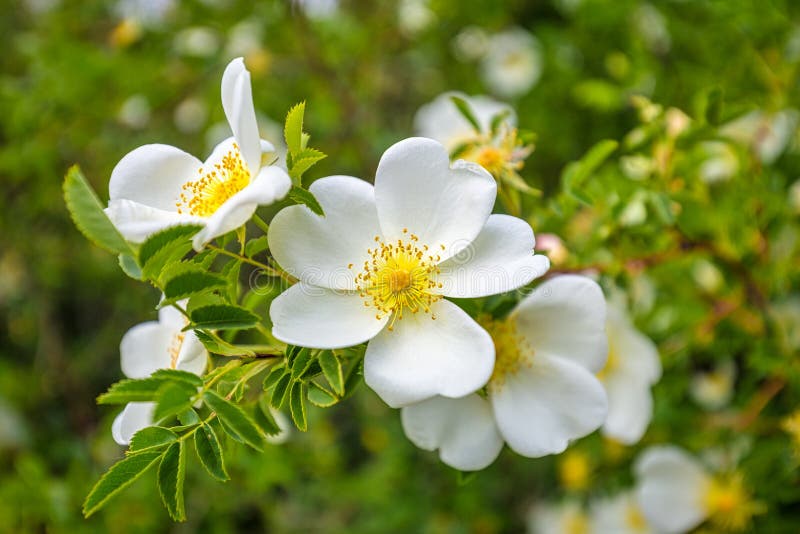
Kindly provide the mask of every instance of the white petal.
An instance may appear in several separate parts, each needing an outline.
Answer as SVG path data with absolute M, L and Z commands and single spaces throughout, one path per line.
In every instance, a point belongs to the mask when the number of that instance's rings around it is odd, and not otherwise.
M 129 378 L 144 378 L 149 376 L 156 370 L 170 367 L 171 360 L 170 349 L 175 341 L 177 331 L 154 321 L 139 324 L 129 329 L 123 337 L 120 346 L 122 372 Z
M 373 308 L 365 306 L 363 299 L 356 292 L 337 291 L 299 282 L 274 299 L 270 307 L 270 315 L 273 325 L 272 333 L 278 339 L 286 343 L 313 348 L 341 348 L 356 345 L 372 338 L 382 329 L 388 320 L 387 316 L 377 319 Z
M 688 531 L 701 523 L 707 516 L 702 501 L 710 480 L 700 464 L 678 447 L 664 446 L 650 448 L 636 461 L 635 470 L 638 478 L 637 499 L 644 514 L 653 527 L 666 533 L 679 533 Z
M 109 184 L 110 200 L 130 200 L 156 209 L 174 212 L 184 183 L 195 176 L 203 163 L 193 156 L 175 147 L 161 144 L 151 144 L 140 147 L 125 155 L 113 169 Z
M 181 345 L 176 363 L 176 368 L 185 371 L 201 376 L 205 370 L 208 360 L 208 353 L 204 346 L 199 340 L 194 332 L 187 332 Z
M 269 205 L 284 197 L 291 186 L 291 180 L 284 170 L 275 166 L 269 166 L 262 169 L 252 182 L 225 202 L 208 218 L 205 228 L 198 232 L 193 239 L 194 249 L 200 251 L 210 240 L 239 228 L 251 219 L 259 205 Z
M 237 142 L 243 159 L 252 175 L 256 174 L 260 168 L 261 154 L 261 144 L 253 102 L 250 74 L 246 69 L 242 58 L 236 58 L 230 62 L 223 73 L 221 91 L 222 105 L 234 136 Z
M 155 403 L 151 402 L 132 402 L 127 404 L 123 410 L 115 419 L 112 425 L 112 438 L 120 445 L 128 445 L 133 435 L 140 430 L 153 424 L 152 417 L 155 407 Z
M 512 315 L 517 324 L 518 332 L 525 337 L 537 354 L 541 352 L 569 359 L 578 363 L 595 373 L 604 367 L 607 354 L 607 341 L 605 329 L 605 302 L 602 291 L 596 283 L 588 278 L 575 275 L 564 275 L 552 278 L 539 286 L 518 304 Z
M 652 384 L 659 380 L 662 371 L 660 359 L 657 347 L 651 340 L 636 330 L 624 312 L 611 304 L 608 308 L 607 321 L 607 330 L 610 348 L 614 350 L 618 363 L 618 368 L 630 376 L 638 377 L 642 381 Z
M 407 228 L 409 233 L 417 235 L 422 243 L 439 252 L 442 245 L 446 248 L 439 255 L 443 261 L 467 247 L 478 235 L 492 210 L 496 194 L 496 183 L 490 174 L 478 165 L 459 160 L 450 167 L 447 150 L 439 142 L 423 138 L 410 138 L 396 143 L 384 153 L 379 163 L 375 181 L 375 195 L 379 221 L 384 236 L 391 241 L 405 237 L 403 230 Z
M 516 117 L 511 107 L 486 96 L 470 96 L 457 92 L 448 92 L 440 95 L 431 102 L 419 108 L 414 118 L 414 125 L 415 131 L 418 135 L 436 140 L 452 150 L 462 143 L 475 138 L 477 134 L 472 126 L 463 116 L 451 100 L 451 96 L 457 96 L 465 100 L 469 105 L 480 126 L 483 133 L 488 132 L 493 118 L 498 114 L 504 111 L 510 111 L 504 122 L 513 127 L 516 123 Z
M 607 394 L 609 407 L 608 415 L 603 427 L 603 434 L 627 445 L 636 444 L 644 434 L 652 418 L 653 400 L 648 384 L 640 381 L 634 376 L 617 373 L 606 378 L 603 383 Z
M 131 200 L 119 199 L 109 201 L 109 207 L 104 210 L 111 221 L 125 239 L 135 243 L 141 243 L 154 233 L 170 227 L 182 224 L 203 224 L 205 219 L 185 214 L 179 214 L 175 211 L 169 211 L 151 207 Z
M 188 324 L 188 320 L 176 307 L 169 305 L 158 309 L 158 320 L 162 325 L 173 328 L 175 331 L 179 331 Z M 189 299 L 184 299 L 176 303 L 185 309 Z
M 633 491 L 626 491 L 611 497 L 601 498 L 592 502 L 591 509 L 591 521 L 594 531 L 598 534 L 608 533 L 619 534 L 655 534 L 654 530 L 649 526 L 644 518 Z
M 399 407 L 418 402 L 436 395 L 457 398 L 474 392 L 485 385 L 491 375 L 494 364 L 494 345 L 488 333 L 456 305 L 446 300 L 440 300 L 430 307 L 436 319 L 425 313 L 408 313 L 401 319 L 395 322 L 393 331 L 385 329 L 368 343 L 364 363 L 364 382 L 371 388 L 390 406 Z
M 496 427 L 489 403 L 474 393 L 462 398 L 454 399 L 438 396 L 403 408 L 401 415 L 403 428 L 406 435 L 416 446 L 425 450 L 439 450 L 442 462 L 450 466 L 463 471 L 481 470 L 491 464 L 499 454 L 504 443 Z
M 548 257 L 541 255 L 534 255 L 533 251 L 535 243 L 533 231 L 528 223 L 516 217 L 495 214 L 490 215 L 484 227 L 476 239 L 466 248 L 453 257 L 439 265 L 440 273 L 437 278 L 443 285 L 439 292 L 449 297 L 466 298 L 477 298 L 514 290 L 545 274 L 549 266 Z
M 345 176 L 332 176 L 317 180 L 309 188 L 323 208 L 324 217 L 318 216 L 305 206 L 298 205 L 284 208 L 272 220 L 268 234 L 270 251 L 280 266 L 294 276 L 308 283 L 328 288 L 352 290 L 356 287 L 354 279 L 366 260 L 370 258 L 367 250 L 376 246 L 374 239 L 380 232 L 375 205 L 374 190 L 371 184 L 357 178 Z
M 536 457 L 563 452 L 571 440 L 587 435 L 602 425 L 607 413 L 607 403 L 605 393 L 598 379 L 580 365 L 572 361 L 537 353 L 530 367 L 520 369 L 515 375 L 506 375 L 504 384 L 497 390 L 493 391 L 490 398 L 501 434 L 512 449 L 523 456 Z

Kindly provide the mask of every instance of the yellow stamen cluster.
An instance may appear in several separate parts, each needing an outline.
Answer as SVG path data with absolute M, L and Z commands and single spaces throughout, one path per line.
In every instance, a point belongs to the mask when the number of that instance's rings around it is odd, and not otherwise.
M 588 517 L 583 512 L 578 512 L 569 515 L 564 519 L 563 528 L 565 534 L 588 534 L 590 531 L 590 525 Z
M 614 343 L 609 336 L 608 347 L 608 352 L 606 362 L 604 366 L 597 374 L 598 379 L 602 381 L 608 378 L 608 376 L 615 372 L 618 368 L 620 364 L 620 360 L 618 352 Z
M 558 464 L 558 473 L 561 484 L 565 489 L 572 491 L 581 491 L 588 488 L 592 471 L 591 461 L 586 453 L 576 450 L 571 450 L 563 455 Z
M 517 130 L 512 128 L 504 128 L 497 137 L 489 138 L 482 136 L 476 140 L 473 146 L 460 157 L 479 164 L 497 179 L 502 179 L 508 174 L 515 174 L 523 168 L 525 160 L 533 150 L 532 146 L 523 146 L 517 136 Z
M 513 320 L 494 320 L 490 318 L 482 317 L 479 322 L 491 336 L 494 343 L 496 356 L 494 369 L 488 387 L 490 392 L 498 391 L 504 386 L 507 375 L 515 375 L 522 367 L 531 367 L 534 351 L 527 340 L 517 332 L 516 325 Z
M 704 504 L 709 514 L 711 522 L 724 531 L 740 531 L 746 529 L 751 522 L 752 516 L 763 511 L 760 503 L 754 502 L 745 486 L 742 476 L 736 473 L 729 476 L 717 478 L 710 483 L 705 495 Z
M 650 532 L 650 527 L 640 508 L 635 503 L 628 503 L 625 510 L 625 522 L 631 531 L 638 532 Z
M 369 259 L 365 261 L 361 272 L 357 274 L 355 279 L 358 291 L 365 300 L 365 306 L 372 306 L 377 309 L 376 318 L 380 320 L 390 314 L 391 320 L 388 327 L 391 331 L 395 321 L 402 319 L 405 311 L 431 313 L 431 305 L 442 297 L 432 291 L 443 286 L 435 280 L 439 270 L 437 266 L 441 259 L 440 255 L 419 243 L 419 238 L 414 234 L 409 234 L 408 229 L 402 230 L 407 239 L 398 239 L 394 242 L 383 242 L 379 236 L 375 237 L 376 247 L 368 249 Z M 431 314 L 431 318 L 436 319 L 435 315 Z M 354 268 L 351 263 L 348 268 Z
M 176 369 L 177 367 L 178 361 L 182 347 L 186 334 L 185 332 L 178 332 L 173 338 L 169 348 L 170 362 L 170 369 Z
M 208 217 L 234 195 L 246 187 L 250 182 L 250 173 L 242 159 L 238 146 L 234 144 L 232 149 L 223 156 L 222 160 L 210 169 L 201 168 L 198 172 L 201 176 L 195 181 L 188 182 L 183 185 L 183 190 L 177 203 L 178 213 L 185 213 L 202 217 Z

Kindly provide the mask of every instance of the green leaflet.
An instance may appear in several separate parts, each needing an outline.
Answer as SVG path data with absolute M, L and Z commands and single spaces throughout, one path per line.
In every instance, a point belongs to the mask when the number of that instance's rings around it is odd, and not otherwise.
M 63 183 L 63 195 L 71 217 L 76 226 L 84 236 L 96 245 L 110 252 L 129 255 L 134 254 L 133 250 L 109 219 L 103 210 L 103 206 L 96 194 L 83 175 L 79 167 L 75 165 L 68 170 Z
M 93 487 L 83 504 L 83 511 L 84 517 L 89 517 L 107 503 L 107 501 L 131 484 L 149 470 L 162 455 L 161 451 L 144 451 L 129 455 L 112 466 Z

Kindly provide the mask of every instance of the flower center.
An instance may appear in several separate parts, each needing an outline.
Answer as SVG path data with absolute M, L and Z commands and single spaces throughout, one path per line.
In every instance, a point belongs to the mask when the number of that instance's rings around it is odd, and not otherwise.
M 503 168 L 508 157 L 498 148 L 491 146 L 486 146 L 478 150 L 474 161 L 483 167 L 489 172 L 494 175 L 497 175 Z
M 598 379 L 602 381 L 606 380 L 608 376 L 614 373 L 618 368 L 620 364 L 620 359 L 616 348 L 609 337 L 608 353 L 606 362 L 604 366 L 597 374 Z
M 168 350 L 170 358 L 170 369 L 176 369 L 181 350 L 186 334 L 185 332 L 178 332 L 173 338 Z
M 710 483 L 704 499 L 705 507 L 711 517 L 712 522 L 724 530 L 729 531 L 743 530 L 748 526 L 753 515 L 761 512 L 761 504 L 752 501 L 741 476 L 736 474 L 727 477 L 717 478 Z
M 533 349 L 524 337 L 518 334 L 515 322 L 511 320 L 494 320 L 490 318 L 479 318 L 479 322 L 491 336 L 494 343 L 496 356 L 494 369 L 488 387 L 490 392 L 499 391 L 505 383 L 508 376 L 516 374 L 522 368 L 531 366 L 534 353 Z
M 648 531 L 648 524 L 640 509 L 634 504 L 629 504 L 626 506 L 625 517 L 625 521 L 628 527 L 633 531 L 639 532 L 644 532 Z
M 183 185 L 179 200 L 176 205 L 180 214 L 186 213 L 197 216 L 204 217 L 210 216 L 223 204 L 250 183 L 250 173 L 242 159 L 238 146 L 234 143 L 233 148 L 224 155 L 219 163 L 213 165 L 211 169 L 202 168 L 197 172 L 201 175 L 197 180 L 188 182 Z
M 365 300 L 365 306 L 374 306 L 377 310 L 376 318 L 380 319 L 391 314 L 391 321 L 388 328 L 392 330 L 395 321 L 403 318 L 404 312 L 416 313 L 420 311 L 430 313 L 432 304 L 442 298 L 440 294 L 432 293 L 434 289 L 441 288 L 442 284 L 436 282 L 435 277 L 439 272 L 437 265 L 441 259 L 439 255 L 430 252 L 428 245 L 420 245 L 418 237 L 404 229 L 403 233 L 408 236 L 406 240 L 400 238 L 395 242 L 383 242 L 379 236 L 375 237 L 376 247 L 368 249 L 369 259 L 365 261 L 361 272 L 357 274 L 355 280 L 358 291 Z M 351 263 L 348 268 L 354 268 Z M 431 318 L 436 319 L 432 313 Z

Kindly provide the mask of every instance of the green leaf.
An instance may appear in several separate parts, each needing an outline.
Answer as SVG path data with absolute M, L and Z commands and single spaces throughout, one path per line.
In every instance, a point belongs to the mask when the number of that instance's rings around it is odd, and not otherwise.
M 704 114 L 706 122 L 714 126 L 719 126 L 722 121 L 723 99 L 724 94 L 721 88 L 717 87 L 710 90 L 707 96 Z
M 254 411 L 254 420 L 256 423 L 266 436 L 275 436 L 282 431 L 274 419 L 270 410 L 269 403 L 266 395 L 262 395 Z
M 169 302 L 175 302 L 199 293 L 224 287 L 228 284 L 224 278 L 216 274 L 204 271 L 198 268 L 185 271 L 170 278 L 164 283 L 164 293 L 165 299 Z
M 298 153 L 303 149 L 302 136 L 302 132 L 305 106 L 305 102 L 300 102 L 291 108 L 287 114 L 284 131 L 284 135 L 289 152 L 293 155 Z
M 101 508 L 110 499 L 143 475 L 163 454 L 158 451 L 143 451 L 138 453 L 131 454 L 115 464 L 102 476 L 89 493 L 83 504 L 83 515 L 87 518 Z
M 192 397 L 196 394 L 196 388 L 181 382 L 166 382 L 159 390 L 155 409 L 153 413 L 153 421 L 158 422 L 170 417 L 176 416 L 191 407 L 193 403 Z
M 178 419 L 181 425 L 189 427 L 194 426 L 200 423 L 200 419 L 197 413 L 192 407 L 178 414 Z
M 190 372 L 176 369 L 159 369 L 152 373 L 150 378 L 166 380 L 177 381 L 185 383 L 195 387 L 201 387 L 203 384 L 203 379 L 200 377 Z
M 268 241 L 268 237 L 266 235 L 253 239 L 246 243 L 245 248 L 245 255 L 250 258 L 252 258 L 260 253 L 265 251 L 269 249 Z
M 307 428 L 306 409 L 305 404 L 304 385 L 300 382 L 295 382 L 292 386 L 290 394 L 290 411 L 294 422 L 298 429 L 305 432 Z
M 497 134 L 499 130 L 501 125 L 508 119 L 511 113 L 511 109 L 504 109 L 493 116 L 491 120 L 490 127 L 490 134 L 493 138 Z
M 149 237 L 140 247 L 138 264 L 142 267 L 142 275 L 148 279 L 157 279 L 163 268 L 169 263 L 185 256 L 192 249 L 191 239 L 202 227 L 198 225 L 177 225 L 158 232 Z
M 164 454 L 158 469 L 158 488 L 165 506 L 171 518 L 177 521 L 182 521 L 186 520 L 184 502 L 185 460 L 185 450 L 184 441 L 178 441 L 170 446 Z
M 224 356 L 246 356 L 251 357 L 255 356 L 255 352 L 247 347 L 232 344 L 225 341 L 215 334 L 206 331 L 196 330 L 195 334 L 208 351 L 214 354 L 218 354 Z
M 318 359 L 324 375 L 326 379 L 336 393 L 340 396 L 344 395 L 345 390 L 344 385 L 345 381 L 344 381 L 342 368 L 340 360 L 329 350 L 319 352 Z
M 619 142 L 612 140 L 605 140 L 598 143 L 591 148 L 582 159 L 576 162 L 572 162 L 567 165 L 562 173 L 562 184 L 565 192 L 577 200 L 584 203 L 588 204 L 592 203 L 591 199 L 585 195 L 581 189 L 584 183 L 600 165 L 602 165 L 606 160 L 617 148 Z
M 278 380 L 272 392 L 271 401 L 272 406 L 279 409 L 283 404 L 288 394 L 290 384 L 292 383 L 291 374 L 287 373 Z
M 292 179 L 293 184 L 297 184 L 299 186 L 302 182 L 302 177 L 305 172 L 318 162 L 327 157 L 323 152 L 312 148 L 304 148 L 301 152 L 292 155 L 292 165 L 289 171 L 289 174 Z
M 339 402 L 339 398 L 334 394 L 314 382 L 309 382 L 308 387 L 307 397 L 310 402 L 315 405 L 324 408 L 329 407 Z
M 220 304 L 200 307 L 193 310 L 190 315 L 193 324 L 186 328 L 196 328 L 222 330 L 227 329 L 241 329 L 253 327 L 258 322 L 259 318 L 250 311 L 238 306 Z
M 477 134 L 481 134 L 482 133 L 480 124 L 473 112 L 469 104 L 462 98 L 458 96 L 453 95 L 449 97 L 460 113 L 471 125 Z
M 108 251 L 118 254 L 133 254 L 132 249 L 107 216 L 103 210 L 103 206 L 96 194 L 83 175 L 79 167 L 75 165 L 68 170 L 63 185 L 64 199 L 73 222 L 82 234 L 94 244 Z
M 298 186 L 292 186 L 288 194 L 288 198 L 298 204 L 304 204 L 313 212 L 318 215 L 324 216 L 324 212 L 321 206 L 311 192 Z
M 228 426 L 248 445 L 257 450 L 261 451 L 263 446 L 261 434 L 252 419 L 238 406 L 221 397 L 216 393 L 212 391 L 207 391 L 204 396 L 204 400 L 211 410 L 215 411 L 222 422 Z
M 155 426 L 151 426 L 140 430 L 134 434 L 130 441 L 130 445 L 128 450 L 128 454 L 139 452 L 146 450 L 161 448 L 177 440 L 178 436 L 171 430 L 163 427 Z
M 286 368 L 282 365 L 277 365 L 272 368 L 269 373 L 264 379 L 262 387 L 264 391 L 271 389 L 286 372 Z
M 150 377 L 142 379 L 124 379 L 112 385 L 107 392 L 97 397 L 97 404 L 125 404 L 129 402 L 144 402 L 154 400 L 157 394 L 159 389 L 164 383 L 163 379 Z
M 313 359 L 310 349 L 304 347 L 297 355 L 292 364 L 292 369 L 291 373 L 294 380 L 299 379 L 312 363 Z
M 211 426 L 207 425 L 202 425 L 194 434 L 195 446 L 197 454 L 201 462 L 208 472 L 212 477 L 223 482 L 229 480 L 229 476 L 225 468 L 223 454 L 217 437 Z
M 222 268 L 221 275 L 226 279 L 227 295 L 228 301 L 234 303 L 238 301 L 239 285 L 239 277 L 242 263 L 238 261 L 231 261 Z
M 141 269 L 137 263 L 135 257 L 131 254 L 123 253 L 118 256 L 118 262 L 120 267 L 126 275 L 140 282 L 143 278 Z

